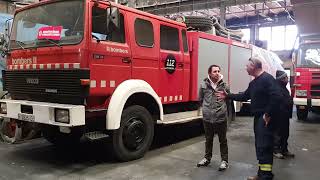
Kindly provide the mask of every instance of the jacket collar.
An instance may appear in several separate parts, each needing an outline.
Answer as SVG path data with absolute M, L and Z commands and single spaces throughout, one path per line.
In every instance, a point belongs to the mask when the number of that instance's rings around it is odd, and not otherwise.
M 211 87 L 211 81 L 208 77 L 204 79 L 204 81 L 206 84 L 207 85 L 210 87 Z M 224 83 L 222 78 L 216 83 L 217 87 L 218 87 L 222 84 Z

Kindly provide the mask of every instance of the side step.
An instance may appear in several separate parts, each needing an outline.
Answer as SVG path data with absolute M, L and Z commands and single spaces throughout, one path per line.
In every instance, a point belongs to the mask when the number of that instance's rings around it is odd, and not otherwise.
M 94 141 L 95 140 L 101 139 L 109 137 L 110 136 L 105 133 L 101 131 L 92 131 L 94 132 L 89 132 L 84 134 L 84 136 L 90 140 Z
M 163 125 L 172 124 L 176 124 L 189 122 L 197 120 L 202 119 L 202 111 L 194 110 L 196 111 L 190 111 L 177 113 L 165 114 L 163 118 L 163 121 L 159 120 L 158 119 L 157 124 L 165 124 Z

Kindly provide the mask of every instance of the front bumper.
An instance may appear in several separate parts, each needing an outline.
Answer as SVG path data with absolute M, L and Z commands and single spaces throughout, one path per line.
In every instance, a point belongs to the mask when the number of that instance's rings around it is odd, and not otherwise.
M 320 99 L 316 99 L 300 98 L 294 98 L 293 101 L 294 99 L 294 104 L 297 105 L 302 105 L 310 107 L 316 106 L 320 106 Z
M 0 114 L 0 117 L 4 117 L 9 118 L 32 122 L 52 125 L 59 126 L 71 127 L 76 126 L 80 126 L 85 125 L 85 106 L 81 105 L 75 105 L 61 104 L 53 103 L 39 102 L 20 100 L 16 100 L 2 99 L 4 100 L 0 100 L 0 102 L 5 102 L 7 105 L 7 114 Z M 64 109 L 68 109 L 69 111 L 69 119 L 70 119 L 69 123 L 64 123 L 56 122 L 55 119 L 55 108 Z M 33 112 L 32 114 L 28 114 L 24 113 L 21 112 L 21 105 L 23 105 L 32 106 Z M 32 116 L 32 118 L 28 119 L 21 119 L 21 114 L 24 115 L 28 116 Z

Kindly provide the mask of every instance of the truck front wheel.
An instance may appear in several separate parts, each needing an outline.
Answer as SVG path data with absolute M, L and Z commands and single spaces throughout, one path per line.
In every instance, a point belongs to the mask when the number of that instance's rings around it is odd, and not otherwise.
M 123 112 L 121 117 L 121 121 L 120 128 L 114 131 L 113 132 L 113 149 L 116 156 L 119 160 L 124 161 L 128 161 L 136 159 L 143 157 L 148 150 L 151 145 L 153 139 L 154 133 L 154 123 L 152 118 L 148 110 L 141 106 L 133 105 L 123 110 Z
M 297 111 L 297 116 L 298 120 L 300 120 L 305 121 L 307 118 L 308 114 L 308 110 L 306 106 L 301 106 L 303 107 L 299 106 L 298 106 L 296 107 Z

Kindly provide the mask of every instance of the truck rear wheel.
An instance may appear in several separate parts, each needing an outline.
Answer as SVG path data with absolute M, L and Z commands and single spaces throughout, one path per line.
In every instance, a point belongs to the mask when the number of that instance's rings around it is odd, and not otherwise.
M 121 124 L 119 129 L 113 131 L 113 149 L 116 156 L 119 160 L 124 161 L 128 161 L 136 159 L 143 157 L 150 147 L 153 139 L 154 133 L 154 123 L 152 118 L 148 110 L 141 106 L 134 105 L 124 109 L 121 118 Z
M 308 110 L 306 106 L 303 107 L 305 108 L 302 108 L 298 106 L 296 107 L 297 111 L 297 116 L 298 120 L 300 120 L 305 121 L 307 118 L 308 114 Z

